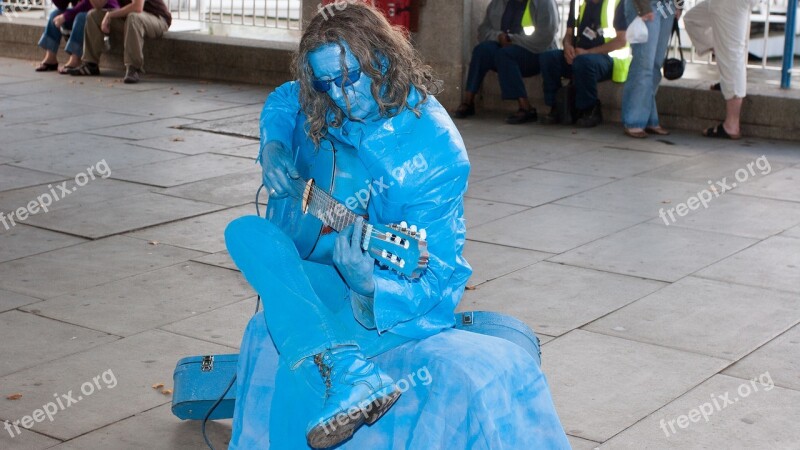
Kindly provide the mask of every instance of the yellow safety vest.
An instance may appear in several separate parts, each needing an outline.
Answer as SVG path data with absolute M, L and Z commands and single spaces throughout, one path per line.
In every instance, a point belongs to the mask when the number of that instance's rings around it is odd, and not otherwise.
M 525 7 L 521 23 L 523 30 L 526 35 L 532 35 L 535 29 L 531 15 L 530 10 L 530 0 L 528 0 Z
M 609 54 L 613 61 L 612 81 L 620 83 L 624 83 L 627 78 L 632 58 L 630 47 L 626 42 L 625 47 L 611 52 Z M 606 43 L 612 40 L 616 37 L 616 31 L 614 27 L 614 21 L 616 9 L 621 0 L 603 0 L 601 19 L 601 28 L 604 40 Z M 580 25 L 585 9 L 585 1 L 577 0 L 579 4 L 575 19 L 575 28 L 576 32 Z

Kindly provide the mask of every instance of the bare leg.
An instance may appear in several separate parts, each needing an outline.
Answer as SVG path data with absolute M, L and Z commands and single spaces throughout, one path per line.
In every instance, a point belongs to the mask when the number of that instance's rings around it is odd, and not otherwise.
M 743 100 L 744 99 L 735 97 L 726 101 L 726 117 L 723 125 L 725 130 L 730 136 L 740 135 L 740 117 Z
M 80 65 L 81 59 L 80 57 L 74 54 L 70 54 L 70 55 L 69 59 L 65 65 L 71 67 L 76 67 Z
M 474 104 L 475 93 L 467 91 L 466 90 L 464 97 L 464 103 L 470 105 Z
M 528 98 L 522 97 L 518 99 L 519 104 L 519 108 L 527 111 L 531 109 L 532 107 L 530 103 L 529 102 Z
M 58 63 L 57 56 L 57 54 L 48 50 L 47 49 L 44 60 L 41 62 L 44 64 L 54 64 Z

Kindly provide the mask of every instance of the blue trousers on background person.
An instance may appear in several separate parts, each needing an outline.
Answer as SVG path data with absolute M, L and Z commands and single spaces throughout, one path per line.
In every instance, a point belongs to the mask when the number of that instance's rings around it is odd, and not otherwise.
M 71 33 L 69 37 L 65 48 L 66 52 L 81 57 L 83 52 L 83 42 L 85 22 L 86 22 L 86 12 L 76 14 L 73 24 L 65 24 L 65 28 L 71 29 Z M 51 13 L 43 33 L 38 44 L 43 49 L 56 53 L 58 49 L 63 36 L 60 29 L 54 25 L 53 19 L 64 12 L 55 8 Z
M 613 67 L 613 59 L 606 54 L 589 54 L 577 56 L 574 60 L 572 65 L 567 64 L 563 50 L 552 50 L 540 54 L 540 63 L 545 104 L 551 107 L 555 106 L 556 93 L 562 85 L 561 79 L 572 77 L 576 92 L 575 107 L 581 111 L 590 109 L 598 103 L 597 89 L 597 82 L 611 79 Z
M 521 98 L 527 98 L 527 93 L 524 85 L 523 78 L 538 75 L 540 71 L 539 55 L 533 53 L 519 46 L 513 45 L 503 47 L 496 41 L 485 41 L 478 44 L 473 50 L 468 73 L 466 90 L 473 93 L 478 92 L 486 74 L 491 70 L 497 71 L 503 100 L 515 100 Z
M 655 128 L 659 126 L 659 121 L 655 96 L 662 77 L 661 70 L 667 52 L 674 19 L 674 10 L 665 10 L 666 17 L 658 8 L 659 1 L 651 0 L 652 11 L 656 11 L 654 19 L 645 22 L 648 32 L 648 41 L 644 43 L 631 45 L 633 58 L 623 91 L 622 110 L 622 120 L 624 128 L 631 129 Z M 637 16 L 636 9 L 632 0 L 625 0 L 625 9 L 626 19 L 629 25 Z

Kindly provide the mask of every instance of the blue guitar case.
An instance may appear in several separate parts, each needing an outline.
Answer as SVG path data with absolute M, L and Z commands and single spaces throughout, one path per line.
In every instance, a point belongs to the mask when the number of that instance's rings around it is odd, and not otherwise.
M 174 389 L 172 405 L 172 413 L 182 420 L 203 420 L 211 407 L 217 402 L 228 387 L 236 374 L 238 354 L 224 354 L 187 357 L 179 360 L 174 373 Z M 457 329 L 502 338 L 514 343 L 526 350 L 539 365 L 541 361 L 539 340 L 531 328 L 521 321 L 511 316 L 495 312 L 480 311 L 456 313 L 455 318 Z M 234 382 L 223 398 L 211 413 L 210 419 L 225 419 L 233 417 L 236 394 L 236 386 Z

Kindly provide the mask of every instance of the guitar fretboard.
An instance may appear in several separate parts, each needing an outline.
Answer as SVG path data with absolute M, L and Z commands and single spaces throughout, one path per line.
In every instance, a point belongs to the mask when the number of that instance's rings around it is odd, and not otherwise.
M 305 192 L 308 186 L 308 181 L 301 179 L 293 180 L 297 198 L 303 199 L 305 194 L 308 199 L 307 208 L 307 212 L 318 218 L 326 225 L 339 232 L 354 222 L 359 216 L 351 211 L 341 203 L 336 200 L 328 193 L 311 183 L 310 191 L 306 194 Z

